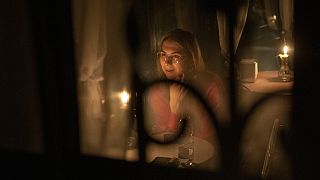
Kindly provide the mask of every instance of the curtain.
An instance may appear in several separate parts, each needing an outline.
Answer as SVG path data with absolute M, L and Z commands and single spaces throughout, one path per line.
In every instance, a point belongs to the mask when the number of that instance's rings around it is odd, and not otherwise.
M 125 0 L 75 0 L 73 6 L 74 19 L 75 46 L 78 65 L 78 82 L 80 113 L 80 140 L 82 153 L 97 155 L 120 159 L 125 158 L 125 150 L 127 143 L 129 115 L 129 109 L 123 106 L 120 100 L 119 95 L 121 91 L 125 90 L 130 94 L 130 72 L 129 53 L 126 27 L 128 10 L 131 4 Z
M 187 1 L 183 0 L 177 0 L 175 5 L 176 7 L 176 16 L 177 26 L 178 28 L 182 28 L 188 30 L 192 32 L 194 32 L 194 25 L 195 27 L 194 19 L 195 15 L 194 14 L 196 11 L 195 7 L 198 7 L 195 5 L 197 5 L 196 1 L 192 0 Z
M 265 18 L 267 22 L 269 27 L 274 30 L 278 30 L 279 28 L 279 24 L 277 23 L 278 17 L 276 16 L 280 13 L 276 13 L 279 11 L 278 2 L 278 0 L 264 0 L 263 2 L 264 12 Z
M 77 55 L 80 62 L 79 67 L 80 67 L 79 72 L 80 81 L 84 82 L 90 80 L 99 81 L 103 81 L 103 62 L 105 57 L 107 53 L 106 34 L 106 8 L 104 0 L 97 0 L 87 1 L 83 0 L 81 1 L 76 1 L 74 10 L 75 28 L 75 38 L 76 44 L 78 51 Z
M 217 10 L 217 19 L 219 35 L 219 41 L 221 50 L 221 54 L 224 58 L 228 60 L 229 58 L 229 34 L 228 36 L 229 30 L 227 16 L 226 12 L 222 10 Z M 237 14 L 235 26 L 233 31 L 234 33 L 234 53 L 236 52 L 242 33 L 246 22 L 248 10 L 249 2 L 249 0 L 244 0 L 240 5 L 237 10 L 236 16 Z
M 292 33 L 293 29 L 293 18 L 294 9 L 293 0 L 280 0 L 279 3 L 281 22 L 282 20 L 282 31 L 284 35 L 284 37 L 288 44 L 292 47 L 293 39 Z
M 74 36 L 78 70 L 78 82 L 80 109 L 80 122 L 81 144 L 81 148 L 84 153 L 97 154 L 101 149 L 101 143 L 102 139 L 101 130 L 103 119 L 104 118 L 102 105 L 104 102 L 103 88 L 101 86 L 104 79 L 103 72 L 103 66 L 107 53 L 106 20 L 106 2 L 103 0 L 92 0 L 88 1 L 84 0 L 73 1 Z
M 268 22 L 269 27 L 276 30 L 279 28 L 282 31 L 283 37 L 288 44 L 292 45 L 293 38 L 292 36 L 294 17 L 293 18 L 294 8 L 294 1 L 292 0 L 264 0 L 265 16 Z M 281 23 L 280 25 L 274 22 L 278 21 L 277 17 L 273 16 L 278 14 L 280 15 Z M 278 25 L 279 27 L 276 26 Z

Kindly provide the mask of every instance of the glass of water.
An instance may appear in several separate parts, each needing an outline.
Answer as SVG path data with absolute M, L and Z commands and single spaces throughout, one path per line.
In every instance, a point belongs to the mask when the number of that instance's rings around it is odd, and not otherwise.
M 178 156 L 180 163 L 183 167 L 191 167 L 195 164 L 193 163 L 194 153 L 194 142 L 193 129 L 194 128 L 190 127 L 186 129 L 186 134 L 183 135 L 182 140 L 179 141 L 178 152 Z

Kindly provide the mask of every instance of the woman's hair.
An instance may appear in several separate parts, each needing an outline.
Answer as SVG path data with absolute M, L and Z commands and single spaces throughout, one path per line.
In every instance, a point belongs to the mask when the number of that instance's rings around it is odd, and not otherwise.
M 161 42 L 159 47 L 160 51 L 164 42 L 164 41 L 169 40 L 177 42 L 183 49 L 186 54 L 187 58 L 184 59 L 184 66 L 188 68 L 183 71 L 189 74 L 193 74 L 199 72 L 201 72 L 204 68 L 204 62 L 202 57 L 200 48 L 197 40 L 195 36 L 190 32 L 186 30 L 181 29 L 177 28 L 179 29 L 174 29 L 168 32 L 162 37 Z M 157 59 L 156 63 L 157 65 L 157 70 L 161 77 L 164 77 L 159 60 Z

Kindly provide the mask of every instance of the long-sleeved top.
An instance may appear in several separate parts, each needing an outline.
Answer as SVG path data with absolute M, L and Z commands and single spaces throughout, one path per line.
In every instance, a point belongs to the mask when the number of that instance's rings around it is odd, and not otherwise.
M 145 107 L 146 117 L 148 127 L 147 127 L 151 134 L 155 134 L 167 132 L 170 133 L 176 133 L 179 127 L 179 123 L 181 119 L 185 118 L 192 123 L 194 135 L 201 138 L 206 139 L 214 136 L 215 131 L 213 125 L 212 119 L 206 109 L 191 91 L 186 88 L 187 93 L 181 100 L 179 113 L 172 112 L 170 106 L 170 86 L 173 84 L 161 83 L 151 87 L 147 92 Z M 217 117 L 218 123 L 222 124 L 226 120 L 225 113 L 226 108 L 225 89 L 221 80 L 216 74 L 210 72 L 202 75 L 194 76 L 191 81 L 190 85 L 195 88 L 208 104 L 210 108 Z

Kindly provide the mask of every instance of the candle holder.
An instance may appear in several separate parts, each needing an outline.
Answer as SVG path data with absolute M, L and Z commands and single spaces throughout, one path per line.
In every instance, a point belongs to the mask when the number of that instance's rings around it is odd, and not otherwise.
M 279 55 L 280 64 L 280 68 L 278 72 L 278 77 L 280 81 L 285 82 L 289 82 L 293 80 L 292 71 L 290 69 L 288 61 L 288 56 L 286 55 Z

